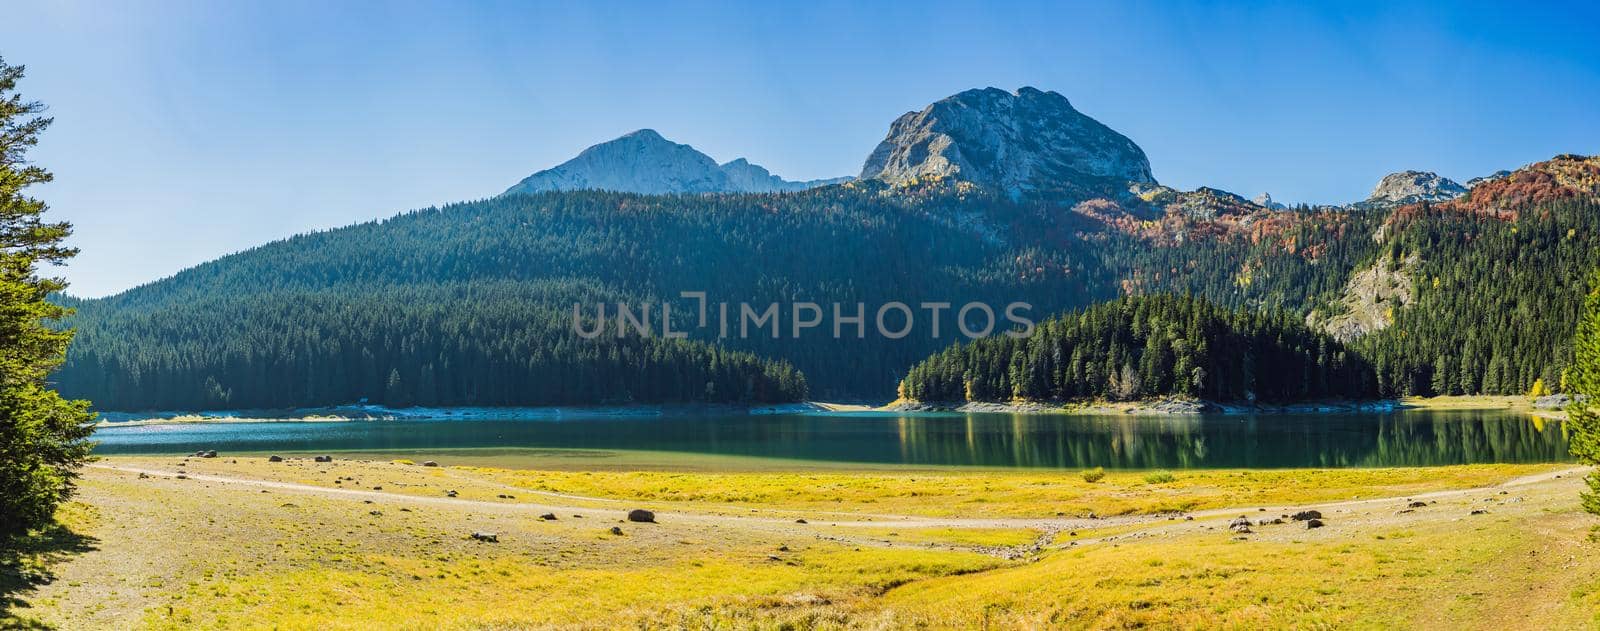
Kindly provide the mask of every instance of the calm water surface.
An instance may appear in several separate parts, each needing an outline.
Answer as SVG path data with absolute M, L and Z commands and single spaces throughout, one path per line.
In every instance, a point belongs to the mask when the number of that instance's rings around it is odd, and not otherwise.
M 1559 462 L 1569 460 L 1563 424 L 1503 411 L 1408 411 L 1395 413 L 1170 417 L 885 413 L 746 415 L 715 414 L 510 420 L 458 420 L 180 424 L 103 428 L 96 433 L 99 454 L 170 454 L 212 449 L 228 452 L 378 450 L 382 451 L 501 447 L 643 450 L 843 462 L 1065 468 L 1223 468 L 1352 467 Z

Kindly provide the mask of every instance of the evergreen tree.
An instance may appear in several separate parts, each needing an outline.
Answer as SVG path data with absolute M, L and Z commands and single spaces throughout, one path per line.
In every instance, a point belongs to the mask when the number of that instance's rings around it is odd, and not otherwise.
M 1581 462 L 1587 464 L 1600 464 L 1600 282 L 1591 282 L 1592 288 L 1585 299 L 1583 314 L 1579 321 L 1573 345 L 1573 361 L 1568 373 L 1568 386 L 1574 398 L 1568 409 L 1569 417 L 1567 424 L 1570 451 Z M 1590 473 L 1586 480 L 1590 490 L 1582 495 L 1582 505 L 1588 512 L 1600 514 L 1600 471 Z
M 25 161 L 25 154 L 52 120 L 38 115 L 44 109 L 40 103 L 23 100 L 15 88 L 25 68 L 7 65 L 0 59 L 0 537 L 18 534 L 52 520 L 56 506 L 72 494 L 78 467 L 88 458 L 92 416 L 87 410 L 88 402 L 65 400 L 52 390 L 46 376 L 63 361 L 72 332 L 46 327 L 46 322 L 65 316 L 65 309 L 45 299 L 65 286 L 60 280 L 39 276 L 39 264 L 60 264 L 76 253 L 62 243 L 70 232 L 69 224 L 44 222 L 45 203 L 25 195 L 24 188 L 51 180 L 49 172 Z

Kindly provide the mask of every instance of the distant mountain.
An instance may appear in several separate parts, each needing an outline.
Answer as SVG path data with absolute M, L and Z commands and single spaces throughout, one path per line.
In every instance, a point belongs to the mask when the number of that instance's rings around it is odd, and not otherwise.
M 728 178 L 731 191 L 759 193 L 768 192 L 789 192 L 846 182 L 855 179 L 849 176 L 801 181 L 789 181 L 770 173 L 767 169 L 749 162 L 744 158 L 739 158 L 719 166 Z
M 1255 204 L 1273 210 L 1283 210 L 1287 208 L 1284 204 L 1275 201 L 1270 194 L 1271 193 L 1263 192 L 1251 200 Z
M 1064 193 L 1084 199 L 1112 194 L 1125 195 L 1129 183 L 1155 183 L 1146 155 L 1133 141 L 1073 108 L 1068 99 L 1057 93 L 1024 87 L 1012 94 L 995 88 L 969 90 L 938 101 L 918 112 L 909 112 L 893 122 L 886 137 L 867 158 L 859 178 L 880 180 L 896 186 L 949 179 L 968 182 L 1016 197 L 1028 193 Z
M 1368 208 L 1388 208 L 1424 202 L 1441 202 L 1453 200 L 1467 193 L 1467 188 L 1449 179 L 1432 172 L 1407 170 L 1384 176 L 1366 200 L 1359 202 L 1354 206 Z
M 1458 210 L 1484 214 L 1513 215 L 1523 208 L 1533 205 L 1562 201 L 1600 197 L 1600 156 L 1586 156 L 1562 153 L 1549 160 L 1528 165 L 1513 171 L 1500 171 L 1486 178 L 1474 178 L 1470 192 L 1453 198 L 1446 206 Z
M 671 142 L 652 129 L 642 129 L 613 140 L 587 148 L 576 157 L 555 167 L 537 172 L 508 189 L 505 194 L 576 190 L 598 190 L 650 194 L 733 192 L 781 192 L 801 190 L 848 180 L 843 178 L 797 182 L 785 180 L 742 158 L 718 166 L 712 158 L 688 145 Z
M 1309 374 L 1313 388 L 1374 387 L 1379 395 L 1525 392 L 1537 378 L 1555 384 L 1571 360 L 1568 344 L 1591 271 L 1600 266 L 1600 158 L 1564 155 L 1477 184 L 1470 191 L 1433 173 L 1392 174 L 1361 204 L 1287 212 L 1211 187 L 1181 191 L 1156 183 L 1144 154 L 1132 141 L 1077 111 L 1061 95 L 1024 88 L 1013 94 L 993 89 L 963 92 L 901 117 L 867 161 L 860 181 L 782 194 L 661 195 L 652 193 L 783 191 L 818 183 L 790 183 L 743 159 L 724 164 L 646 129 L 595 147 L 510 189 L 509 194 L 296 237 L 239 252 L 108 298 L 70 302 L 78 334 L 57 377 L 63 394 L 94 400 L 100 409 L 218 409 L 225 406 L 288 407 L 369 401 L 400 405 L 549 405 L 640 402 L 764 402 L 809 397 L 888 397 L 913 365 L 959 338 L 948 310 L 942 323 L 917 312 L 914 335 L 851 335 L 840 319 L 800 332 L 797 315 L 780 317 L 786 334 L 724 335 L 716 326 L 694 326 L 687 301 L 673 306 L 673 327 L 689 339 L 582 338 L 573 329 L 575 303 L 599 320 L 601 304 L 663 305 L 691 291 L 731 303 L 774 304 L 864 305 L 869 332 L 875 304 L 1026 303 L 1035 319 L 1122 296 L 1189 294 L 1225 307 L 1352 333 L 1344 354 L 1330 346 L 1314 365 L 1331 369 L 1371 360 L 1371 384 L 1328 383 L 1339 371 Z M 1188 375 L 1191 384 L 1245 391 L 1216 377 L 1263 378 L 1249 371 L 1178 368 L 1176 340 L 1205 340 L 1172 324 L 1172 345 L 1093 362 L 1062 345 L 1017 364 L 989 362 L 975 378 L 1002 395 L 1058 384 L 1122 384 L 1129 369 L 1153 392 L 1169 391 L 1166 375 Z M 965 386 L 963 370 L 934 377 Z

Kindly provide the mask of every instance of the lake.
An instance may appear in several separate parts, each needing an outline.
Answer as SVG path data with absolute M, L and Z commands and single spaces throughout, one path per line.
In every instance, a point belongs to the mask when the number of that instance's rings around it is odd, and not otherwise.
M 627 450 L 859 463 L 1003 467 L 1145 469 L 1427 466 L 1478 463 L 1536 463 L 1569 461 L 1563 424 L 1506 411 L 1412 411 L 1361 414 L 1172 416 L 917 413 L 687 414 L 522 420 L 445 420 L 205 423 L 105 427 L 96 432 L 97 454 L 180 454 L 208 448 L 231 453 L 368 451 L 425 453 L 466 448 L 517 448 Z

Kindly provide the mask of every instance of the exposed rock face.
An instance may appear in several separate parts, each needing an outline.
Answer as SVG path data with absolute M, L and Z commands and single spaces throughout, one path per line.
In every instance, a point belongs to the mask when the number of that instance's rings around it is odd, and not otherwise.
M 1501 170 L 1487 176 L 1474 177 L 1466 182 L 1466 186 L 1469 190 L 1479 185 L 1496 181 L 1503 179 L 1508 176 L 1513 172 L 1509 170 Z
M 1414 282 L 1411 275 L 1418 263 L 1418 256 L 1414 254 L 1397 264 L 1382 258 L 1371 267 L 1351 274 L 1340 301 L 1345 312 L 1329 317 L 1315 311 L 1306 317 L 1307 326 L 1315 329 L 1320 328 L 1342 342 L 1349 342 L 1365 335 L 1388 327 L 1393 321 L 1393 311 L 1412 303 Z
M 1273 210 L 1282 210 L 1287 209 L 1285 205 L 1275 201 L 1269 193 L 1264 192 L 1251 200 L 1254 204 Z
M 1174 202 L 1168 205 L 1168 210 L 1175 209 L 1195 219 L 1212 220 L 1225 216 L 1246 214 L 1262 210 L 1260 206 L 1249 201 L 1238 195 L 1221 190 L 1208 187 L 1200 187 L 1194 191 L 1178 193 Z
M 507 190 L 505 194 L 587 189 L 652 194 L 730 192 L 775 192 L 800 190 L 838 182 L 845 178 L 799 182 L 787 181 L 741 158 L 719 166 L 712 158 L 688 145 L 672 142 L 651 129 L 643 129 L 586 149 L 576 157 L 558 166 L 535 173 Z
M 789 192 L 842 183 L 854 179 L 848 176 L 843 177 L 801 181 L 790 181 L 772 174 L 765 168 L 749 162 L 744 158 L 739 158 L 719 166 L 728 178 L 730 191 L 759 193 L 766 192 Z
M 930 180 L 957 179 L 1014 195 L 1030 193 L 1064 193 L 1083 198 L 1126 194 L 1129 183 L 1155 183 L 1145 154 L 1133 141 L 1074 109 L 1063 95 L 1025 87 L 1013 94 L 994 88 L 968 90 L 939 101 L 918 112 L 909 112 L 892 123 L 889 133 L 866 160 L 859 178 L 882 180 L 895 186 Z
M 1384 176 L 1368 198 L 1356 206 L 1375 208 L 1386 208 L 1424 202 L 1441 202 L 1453 200 L 1467 193 L 1467 188 L 1453 181 L 1431 172 L 1405 171 Z

